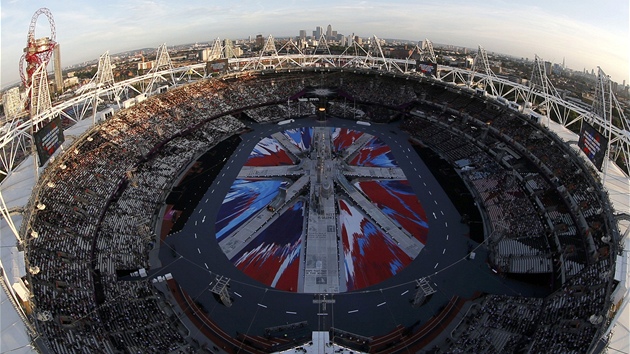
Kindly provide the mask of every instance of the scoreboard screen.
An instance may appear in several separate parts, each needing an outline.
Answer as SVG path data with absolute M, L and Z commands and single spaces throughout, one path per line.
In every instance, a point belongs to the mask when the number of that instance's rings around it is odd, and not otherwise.
M 608 139 L 587 122 L 583 121 L 578 144 L 579 148 L 591 161 L 600 172 L 605 157 L 608 144 Z
M 417 69 L 416 67 L 417 72 L 421 72 L 422 73 L 426 76 L 431 76 L 436 77 L 437 75 L 437 65 L 438 64 L 427 61 L 421 61 L 417 62 Z
M 63 143 L 64 139 L 63 131 L 60 117 L 57 117 L 34 133 L 34 139 L 39 161 L 39 167 L 43 166 L 48 160 Z
M 227 72 L 228 70 L 228 60 L 226 59 L 217 59 L 219 60 L 208 61 L 206 64 L 206 72 L 209 73 L 218 73 L 222 74 Z

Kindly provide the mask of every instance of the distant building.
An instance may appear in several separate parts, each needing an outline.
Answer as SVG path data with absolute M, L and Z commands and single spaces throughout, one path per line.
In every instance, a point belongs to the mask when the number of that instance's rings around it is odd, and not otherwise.
M 13 87 L 5 92 L 2 98 L 3 106 L 4 110 L 4 114 L 7 119 L 12 119 L 18 116 L 22 111 L 20 92 L 18 87 Z
M 339 39 L 339 45 L 342 46 L 346 46 L 347 44 L 347 40 L 345 36 L 341 35 Z
M 261 33 L 256 36 L 255 42 L 255 46 L 258 47 L 262 48 L 264 44 L 264 38 Z
M 243 55 L 243 51 L 242 48 L 238 47 L 234 47 L 233 49 L 232 47 L 232 51 L 234 55 L 234 57 L 241 57 Z
M 547 75 L 551 75 L 552 71 L 552 63 L 548 61 L 545 61 L 544 64 L 545 72 Z
M 61 44 L 57 43 L 54 48 L 53 53 L 54 76 L 55 89 L 57 93 L 62 93 L 64 88 L 64 84 L 61 66 L 60 49 L 60 45 Z
M 231 58 L 238 57 L 242 55 L 242 49 L 241 51 L 240 48 L 235 47 L 233 42 L 229 39 L 224 39 L 223 47 L 224 55 L 225 58 Z M 240 49 L 240 55 L 239 53 L 236 49 Z
M 330 40 L 334 39 L 332 37 L 333 34 L 332 33 L 332 27 L 330 24 L 327 26 L 326 35 L 326 40 L 330 41 Z
M 138 63 L 137 68 L 139 70 L 149 70 L 153 67 L 154 63 L 153 61 L 148 61 L 144 62 L 144 61 Z
M 201 61 L 208 61 L 208 59 L 210 56 L 211 48 L 205 48 L 198 51 L 198 55 L 197 59 Z
M 301 39 L 303 41 L 307 40 L 306 39 L 306 30 L 300 30 L 299 33 L 299 39 Z
M 322 27 L 318 26 L 317 26 L 315 31 L 313 31 L 313 39 L 315 40 L 319 40 L 322 34 Z
M 63 83 L 64 87 L 71 88 L 69 87 L 75 86 L 79 84 L 79 80 L 78 77 L 74 76 L 73 77 L 69 77 L 63 80 Z
M 491 65 L 490 68 L 490 70 L 496 74 L 501 74 L 503 73 L 503 69 L 502 66 L 498 65 L 495 62 L 494 64 L 496 65 Z

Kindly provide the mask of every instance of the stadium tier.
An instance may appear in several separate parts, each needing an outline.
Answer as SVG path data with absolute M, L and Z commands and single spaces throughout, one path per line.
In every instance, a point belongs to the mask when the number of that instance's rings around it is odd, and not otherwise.
M 20 234 L 29 235 L 24 256 L 29 275 L 23 279 L 32 297 L 22 305 L 44 351 L 59 353 L 267 353 L 284 351 L 398 353 L 544 352 L 581 353 L 594 351 L 613 317 L 616 265 L 620 237 L 611 202 L 595 168 L 555 134 L 522 113 L 485 96 L 423 76 L 401 77 L 372 70 L 251 71 L 246 75 L 223 75 L 173 87 L 144 99 L 89 128 L 47 162 L 23 213 Z

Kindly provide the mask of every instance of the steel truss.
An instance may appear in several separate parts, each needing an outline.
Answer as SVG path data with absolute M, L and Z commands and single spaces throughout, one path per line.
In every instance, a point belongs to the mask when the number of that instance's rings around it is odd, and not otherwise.
M 610 139 L 610 159 L 619 165 L 627 176 L 630 163 L 630 136 L 628 122 L 612 90 L 612 82 L 600 68 L 594 109 L 588 110 L 560 97 L 547 77 L 542 59 L 535 57 L 533 74 L 529 85 L 520 84 L 494 74 L 490 68 L 487 55 L 483 48 L 479 47 L 472 69 L 450 67 L 439 65 L 437 78 L 427 78 L 415 72 L 416 60 L 411 57 L 404 59 L 392 59 L 385 56 L 381 46 L 381 40 L 374 36 L 365 47 L 353 41 L 342 54 L 332 54 L 325 40 L 321 40 L 316 50 L 311 53 L 304 52 L 290 39 L 278 49 L 274 38 L 270 34 L 258 56 L 243 58 L 227 57 L 219 39 L 214 42 L 212 59 L 228 59 L 229 75 L 253 72 L 304 70 L 349 70 L 366 69 L 389 74 L 434 81 L 458 89 L 482 89 L 492 99 L 499 99 L 513 104 L 523 113 L 535 112 L 545 118 L 541 123 L 548 126 L 551 119 L 576 132 L 578 132 L 582 121 L 588 122 Z M 0 138 L 0 175 L 6 176 L 13 171 L 30 151 L 30 127 L 45 123 L 59 116 L 71 124 L 90 118 L 96 122 L 97 113 L 106 104 L 121 109 L 121 100 L 125 97 L 144 94 L 148 97 L 160 93 L 159 86 L 181 86 L 193 81 L 209 78 L 212 74 L 206 72 L 206 62 L 174 68 L 164 43 L 158 50 L 156 64 L 147 74 L 119 82 L 114 82 L 108 52 L 101 56 L 97 73 L 90 84 L 77 96 L 52 106 L 43 103 L 27 120 L 6 122 L 4 134 Z M 418 51 L 421 61 L 436 61 L 431 42 L 426 40 Z M 33 91 L 35 82 L 46 80 L 43 76 L 41 80 L 34 80 L 29 89 Z
M 543 61 L 537 56 L 534 61 L 532 76 L 528 85 L 520 84 L 494 74 L 489 68 L 484 50 L 480 49 L 471 70 L 443 66 L 439 67 L 439 81 L 459 89 L 483 89 L 485 94 L 491 95 L 491 99 L 506 102 L 512 107 L 527 115 L 532 114 L 543 118 L 540 123 L 544 126 L 549 127 L 551 121 L 558 123 L 575 133 L 579 133 L 583 120 L 594 126 L 600 133 L 609 138 L 609 148 L 607 161 L 615 163 L 628 178 L 630 167 L 630 125 L 623 111 L 612 90 L 612 82 L 604 72 L 599 67 L 595 99 L 590 109 L 582 107 L 570 101 L 564 100 L 556 90 L 546 74 Z M 480 58 L 483 64 L 476 64 Z

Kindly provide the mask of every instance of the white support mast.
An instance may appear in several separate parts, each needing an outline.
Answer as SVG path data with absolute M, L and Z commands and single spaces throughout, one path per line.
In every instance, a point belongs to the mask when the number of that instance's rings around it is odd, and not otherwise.
M 490 68 L 490 66 L 486 51 L 482 46 L 478 46 L 478 50 L 473 62 L 471 70 L 472 74 L 469 81 L 468 86 L 472 88 L 481 88 L 487 91 L 494 96 L 498 96 L 498 93 L 494 85 L 495 79 L 497 78 L 493 71 Z M 477 74 L 483 74 L 477 77 Z M 475 81 L 478 78 L 480 80 Z
M 224 58 L 223 53 L 223 49 L 220 38 L 218 37 L 217 37 L 214 42 L 208 55 L 207 60 L 208 61 L 216 60 L 217 59 Z
M 613 135 L 613 131 L 619 130 L 628 134 L 630 125 L 626 119 L 622 109 L 614 94 L 612 86 L 612 81 L 599 66 L 598 69 L 597 83 L 595 89 L 595 94 L 592 106 L 592 115 L 590 122 L 601 132 L 605 132 L 608 142 L 606 147 L 607 151 L 607 157 L 604 162 L 602 169 L 604 173 L 603 180 L 605 183 L 606 179 L 609 160 L 615 161 L 622 157 L 626 166 L 630 166 L 630 148 L 617 135 Z
M 159 82 L 165 82 L 173 86 L 176 86 L 176 82 L 172 72 L 174 68 L 165 42 L 157 49 L 155 64 L 148 73 L 151 78 L 149 85 L 145 89 L 145 93 L 150 93 L 155 89 L 154 86 Z M 167 77 L 163 76 L 167 74 Z

